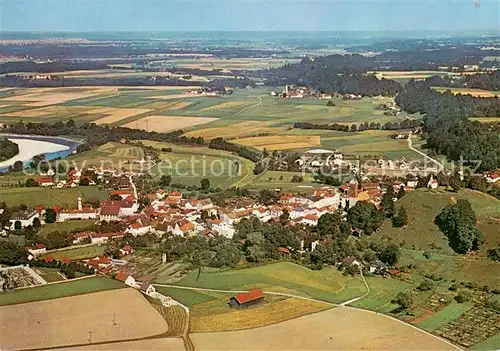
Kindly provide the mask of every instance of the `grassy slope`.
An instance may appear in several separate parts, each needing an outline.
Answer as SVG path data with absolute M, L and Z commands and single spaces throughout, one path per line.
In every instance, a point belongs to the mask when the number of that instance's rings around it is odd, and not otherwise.
M 118 281 L 102 277 L 92 277 L 78 280 L 23 289 L 11 292 L 6 292 L 0 293 L 0 305 L 8 305 L 24 303 L 58 298 L 96 292 L 100 291 L 116 289 L 125 287 L 125 285 Z
M 92 246 L 77 247 L 59 251 L 51 252 L 43 256 L 43 257 L 47 256 L 51 256 L 58 260 L 60 259 L 67 258 L 73 260 L 78 260 L 90 258 L 94 258 L 97 256 L 102 255 L 107 247 L 106 245 L 90 245 Z
M 29 206 L 34 206 L 39 205 L 50 206 L 54 205 L 71 208 L 76 207 L 77 198 L 81 196 L 85 200 L 95 198 L 105 198 L 108 192 L 99 190 L 97 187 L 88 187 L 88 189 L 74 188 L 55 189 L 39 188 L 0 188 L 0 201 L 5 202 L 10 206 L 25 204 Z
M 329 268 L 318 271 L 312 271 L 304 267 L 287 262 L 280 262 L 256 267 L 237 270 L 218 271 L 202 273 L 197 281 L 197 272 L 193 272 L 177 282 L 178 285 L 227 290 L 243 290 L 255 287 L 261 287 L 269 291 L 284 292 L 304 296 L 310 296 L 321 300 L 333 302 L 341 302 L 360 295 L 366 290 L 363 284 L 359 278 L 344 277 L 337 269 Z
M 404 242 L 406 247 L 414 247 L 420 250 L 427 250 L 432 243 L 442 248 L 441 251 L 448 254 L 453 254 L 453 250 L 449 247 L 447 239 L 440 231 L 438 227 L 434 224 L 434 219 L 446 205 L 453 203 L 453 199 L 465 199 L 469 200 L 479 220 L 478 227 L 484 226 L 489 222 L 488 218 L 498 212 L 498 208 L 500 208 L 500 201 L 492 197 L 479 192 L 466 189 L 461 190 L 457 193 L 435 190 L 419 189 L 415 191 L 407 194 L 397 202 L 397 207 L 403 206 L 407 209 L 409 221 L 408 225 L 402 228 L 393 228 L 390 221 L 386 221 L 374 237 L 386 235 Z M 499 241 L 498 232 L 495 233 L 493 226 L 487 228 L 485 232 L 486 236 L 485 245 L 494 245 Z
M 66 231 L 70 232 L 74 230 L 84 230 L 96 221 L 94 220 L 75 220 L 74 221 L 60 222 L 62 223 L 57 222 L 43 226 L 38 235 L 45 236 L 49 233 L 57 231 Z

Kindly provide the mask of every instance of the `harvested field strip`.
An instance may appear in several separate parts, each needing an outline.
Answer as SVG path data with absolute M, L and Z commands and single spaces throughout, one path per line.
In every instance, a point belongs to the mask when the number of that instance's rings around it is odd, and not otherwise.
M 142 109 L 136 108 L 138 109 L 128 108 L 117 108 L 109 111 L 110 115 L 94 122 L 99 125 L 102 124 L 112 124 L 134 116 L 147 113 L 151 111 L 150 109 Z
M 187 93 L 186 93 L 184 94 L 176 94 L 166 95 L 152 96 L 144 97 L 147 99 L 169 100 L 176 99 L 189 98 L 198 97 L 195 95 Z
M 253 137 L 249 138 L 237 139 L 233 141 L 235 143 L 253 147 L 260 149 L 276 150 L 295 149 L 304 148 L 313 146 L 317 146 L 321 144 L 321 140 L 320 136 L 298 136 L 284 135 L 279 137 L 275 136 Z
M 264 302 L 263 306 L 242 310 L 235 310 L 231 311 L 231 308 L 227 307 L 227 313 L 212 315 L 204 315 L 198 316 L 196 311 L 205 309 L 205 304 L 196 305 L 191 311 L 190 332 L 206 332 L 239 330 L 259 327 L 276 323 L 295 318 L 327 309 L 332 307 L 326 304 L 295 298 L 288 298 L 277 302 Z M 223 303 L 217 299 L 216 303 Z M 211 302 L 206 303 L 211 305 Z
M 436 87 L 430 87 L 433 89 L 439 92 L 445 92 L 449 90 L 450 91 L 454 94 L 460 94 L 465 95 L 469 94 L 476 97 L 492 97 L 499 94 L 498 93 L 498 92 L 479 89 L 461 88 Z
M 0 294 L 0 306 L 25 303 L 30 302 L 54 299 L 64 297 L 114 289 L 118 289 L 126 287 L 124 284 L 118 281 L 102 277 L 91 277 L 75 280 L 65 281 L 64 283 L 52 284 Z
M 237 123 L 222 127 L 214 128 L 201 129 L 188 132 L 186 136 L 190 137 L 194 136 L 196 137 L 200 136 L 208 140 L 213 139 L 218 137 L 222 137 L 227 140 L 228 139 L 239 138 L 263 134 L 278 133 L 284 130 L 284 128 L 275 128 L 268 126 L 267 122 L 257 121 L 244 121 L 246 122 Z
M 0 315 L 10 322 L 0 324 L 0 344 L 7 349 L 44 349 L 55 347 L 89 344 L 89 338 L 91 343 L 123 341 L 160 335 L 168 330 L 168 326 L 163 319 L 142 296 L 139 292 L 131 288 L 122 289 L 62 298 L 48 301 L 43 301 L 19 305 L 8 306 L 0 308 Z M 67 283 L 54 284 L 63 285 Z
M 500 122 L 500 117 L 469 117 L 470 120 L 479 121 L 477 122 L 483 123 Z
M 148 116 L 126 124 L 122 126 L 130 128 L 151 131 L 164 132 L 186 128 L 188 128 L 196 125 L 208 123 L 216 120 L 219 118 L 199 117 L 175 116 L 162 116 Z
M 217 110 L 231 109 L 235 107 L 241 107 L 247 104 L 247 102 L 243 101 L 228 101 L 230 102 L 225 102 L 211 106 L 201 109 L 200 111 L 204 112 L 208 111 Z

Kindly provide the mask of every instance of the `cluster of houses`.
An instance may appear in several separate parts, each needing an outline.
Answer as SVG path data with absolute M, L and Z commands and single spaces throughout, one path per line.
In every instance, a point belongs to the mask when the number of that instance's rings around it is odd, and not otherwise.
M 79 185 L 94 186 L 98 184 L 101 184 L 111 188 L 118 186 L 120 188 L 124 187 L 126 188 L 130 186 L 129 178 L 124 174 L 113 168 L 109 168 L 93 166 L 87 168 L 84 170 L 77 167 L 71 169 L 64 175 L 56 174 L 54 170 L 50 169 L 45 173 L 40 173 L 38 177 L 34 180 L 40 187 L 57 188 L 75 187 Z
M 224 86 L 222 87 L 199 87 L 201 88 L 186 91 L 186 94 L 205 96 L 212 96 L 229 95 L 233 93 L 233 87 L 231 86 Z
M 332 95 L 323 93 L 317 92 L 307 87 L 301 86 L 286 85 L 284 89 L 280 92 L 271 92 L 271 96 L 282 98 L 306 98 L 304 97 L 312 98 L 325 99 L 327 100 L 332 98 Z

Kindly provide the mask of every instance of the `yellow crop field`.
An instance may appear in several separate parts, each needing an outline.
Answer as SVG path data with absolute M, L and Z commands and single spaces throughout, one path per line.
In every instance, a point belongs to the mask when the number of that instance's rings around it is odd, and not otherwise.
M 231 109 L 231 108 L 243 106 L 247 103 L 243 101 L 228 101 L 230 102 L 225 102 L 208 107 L 202 109 L 199 111 L 207 112 L 205 111 L 220 110 Z
M 41 117 L 49 115 L 56 115 L 72 113 L 79 114 L 83 113 L 90 114 L 103 114 L 113 112 L 114 108 L 97 107 L 81 106 L 70 106 L 53 105 L 45 107 L 36 108 L 20 111 L 4 113 L 3 115 L 8 116 L 12 116 L 26 118 L 32 118 Z
M 447 91 L 449 90 L 450 91 L 454 94 L 471 95 L 475 97 L 493 97 L 497 95 L 499 95 L 491 91 L 479 89 L 459 88 L 437 87 L 431 87 L 435 90 L 442 93 Z
M 207 350 L 342 350 L 458 350 L 454 346 L 441 339 L 386 316 L 367 311 L 344 307 L 339 307 L 297 318 L 283 322 L 252 329 L 227 332 L 195 333 L 190 335 L 196 349 Z
M 203 311 L 206 304 L 209 308 L 206 310 L 211 310 L 209 305 L 215 303 L 222 303 L 219 299 L 196 305 L 192 310 L 190 324 L 190 332 L 199 332 L 230 331 L 259 327 L 295 318 L 327 309 L 332 307 L 330 305 L 318 302 L 299 299 L 297 298 L 289 298 L 277 302 L 269 303 L 266 302 L 261 306 L 255 308 L 239 310 L 232 310 L 229 308 L 227 313 L 218 314 L 198 315 L 198 310 Z
M 110 124 L 114 123 L 119 122 L 124 119 L 149 112 L 151 111 L 150 109 L 132 108 L 110 108 L 110 111 L 108 112 L 109 116 L 104 117 L 94 122 L 99 125 L 102 124 Z
M 183 94 L 175 94 L 167 95 L 155 96 L 145 97 L 146 99 L 161 100 L 166 100 L 179 99 L 193 97 L 197 97 L 197 95 L 193 94 L 185 93 Z
M 222 127 L 201 129 L 188 132 L 185 136 L 192 137 L 202 137 L 208 140 L 220 137 L 227 139 L 241 138 L 254 135 L 263 134 L 269 134 L 271 133 L 276 134 L 284 130 L 284 127 L 275 127 L 275 128 L 268 126 L 268 123 L 260 121 L 247 121 L 239 123 L 233 124 Z
M 219 119 L 218 118 L 200 117 L 174 116 L 159 116 L 148 116 L 132 122 L 126 123 L 123 127 L 150 131 L 165 132 L 174 130 L 178 130 L 184 128 L 188 128 L 197 125 L 208 123 Z
M 0 316 L 5 323 L 0 323 L 0 345 L 6 349 L 44 349 L 61 346 L 82 345 L 90 342 L 97 343 L 117 341 L 151 336 L 161 334 L 168 330 L 168 326 L 165 321 L 139 292 L 130 288 L 126 288 L 82 295 L 8 306 L 0 307 Z
M 115 92 L 118 90 L 113 87 L 103 87 L 92 89 L 86 87 L 81 89 L 81 91 L 64 91 L 47 88 L 36 88 L 24 90 L 22 95 L 10 96 L 4 100 L 7 101 L 26 102 L 25 106 L 30 107 L 40 107 L 61 104 L 71 100 L 85 98 Z
M 277 150 L 298 149 L 310 147 L 317 146 L 321 144 L 321 140 L 320 136 L 302 135 L 282 135 L 278 136 L 268 136 L 256 137 L 237 139 L 233 141 L 235 143 L 257 148 L 258 149 Z
M 477 122 L 483 123 L 500 122 L 500 117 L 469 117 L 470 120 L 479 121 Z
M 173 104 L 166 109 L 171 110 L 177 110 L 185 108 L 190 106 L 194 104 L 193 102 L 188 102 L 182 101 L 184 102 L 178 102 Z

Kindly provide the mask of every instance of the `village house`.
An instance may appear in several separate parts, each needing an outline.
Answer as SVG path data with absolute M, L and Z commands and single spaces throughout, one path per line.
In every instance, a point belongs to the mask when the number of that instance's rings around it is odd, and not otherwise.
M 21 228 L 25 228 L 29 226 L 33 226 L 33 222 L 36 218 L 40 219 L 40 215 L 36 211 L 29 209 L 27 210 L 21 210 L 12 214 L 11 218 L 9 220 L 11 224 L 10 227 L 11 230 L 15 230 L 16 225 L 16 221 L 20 223 Z
M 40 185 L 38 186 L 45 187 L 51 187 L 55 186 L 54 179 L 51 177 L 42 177 L 44 178 L 40 178 L 36 179 L 36 182 Z
M 427 187 L 431 189 L 437 189 L 439 185 L 439 182 L 435 179 L 434 179 L 432 175 L 431 176 L 427 184 Z
M 145 219 L 140 219 L 135 222 L 129 225 L 126 230 L 125 233 L 131 234 L 136 237 L 137 236 L 143 235 L 152 232 L 152 227 L 150 221 Z
M 35 256 L 35 257 L 46 253 L 46 246 L 43 244 L 36 244 L 34 245 L 25 247 L 31 255 Z
M 124 233 L 91 233 L 90 236 L 92 245 L 93 244 L 102 244 L 107 243 L 111 240 L 120 239 L 124 237 Z

